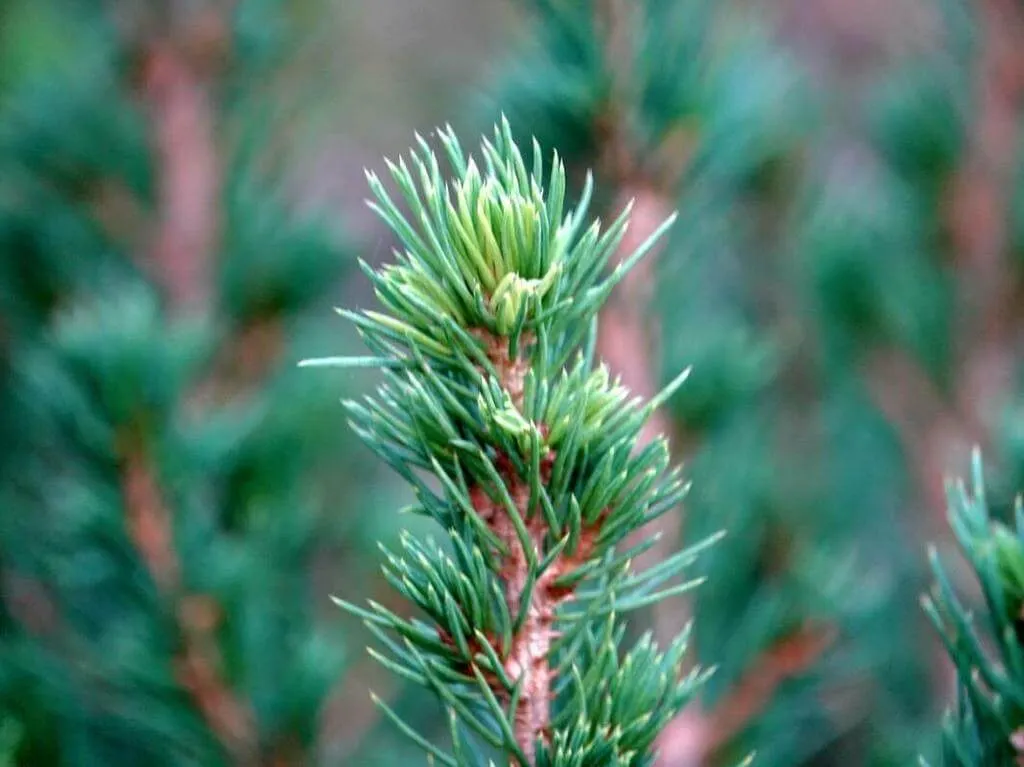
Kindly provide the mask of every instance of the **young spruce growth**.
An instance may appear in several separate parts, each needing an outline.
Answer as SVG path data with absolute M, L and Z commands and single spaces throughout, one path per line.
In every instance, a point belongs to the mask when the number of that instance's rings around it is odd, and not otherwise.
M 924 599 L 925 610 L 938 628 L 957 673 L 959 692 L 956 708 L 947 717 L 944 728 L 942 764 L 951 767 L 999 767 L 1024 764 L 1024 504 L 1019 496 L 1015 504 L 1013 529 L 991 518 L 985 490 L 980 453 L 974 452 L 971 493 L 961 481 L 949 488 L 949 517 L 954 534 L 980 584 L 985 604 L 981 622 L 976 622 L 957 595 L 934 551 L 930 552 L 936 583 L 933 594 Z
M 357 325 L 373 357 L 316 359 L 306 364 L 381 367 L 386 380 L 373 398 L 347 404 L 355 431 L 416 490 L 414 512 L 430 516 L 447 534 L 447 542 L 403 538 L 400 552 L 387 553 L 386 577 L 426 619 L 402 617 L 376 603 L 342 606 L 363 618 L 384 647 L 372 655 L 398 675 L 433 689 L 450 715 L 454 753 L 447 753 L 415 732 L 382 702 L 382 709 L 442 765 L 485 763 L 466 735 L 522 765 L 646 765 L 652 762 L 656 735 L 693 694 L 705 672 L 682 673 L 685 634 L 662 653 L 647 635 L 623 656 L 624 614 L 692 588 L 698 581 L 678 582 L 680 574 L 710 540 L 636 574 L 629 564 L 653 539 L 624 548 L 624 541 L 651 520 L 672 510 L 687 491 L 663 438 L 641 447 L 637 440 L 643 422 L 686 379 L 686 371 L 644 405 L 592 360 L 598 311 L 615 285 L 669 227 L 671 219 L 609 275 L 604 269 L 628 227 L 628 208 L 605 230 L 585 220 L 593 182 L 588 178 L 576 209 L 563 210 L 567 178 L 556 153 L 547 170 L 536 140 L 529 171 L 505 120 L 475 158 L 466 156 L 450 128 L 437 133 L 456 178 L 445 182 L 438 159 L 423 138 L 409 159 L 387 164 L 408 212 L 403 211 L 375 174 L 368 174 L 375 209 L 402 242 L 393 264 L 378 270 L 362 265 L 386 311 L 341 312 Z

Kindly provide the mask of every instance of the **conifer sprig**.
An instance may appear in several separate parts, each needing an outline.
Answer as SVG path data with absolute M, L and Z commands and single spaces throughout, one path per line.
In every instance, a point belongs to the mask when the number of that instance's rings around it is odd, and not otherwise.
M 986 494 L 980 452 L 974 451 L 970 493 L 962 481 L 950 485 L 947 491 L 950 524 L 961 550 L 979 582 L 984 600 L 983 615 L 979 621 L 960 600 L 934 549 L 929 553 L 936 582 L 931 594 L 922 599 L 925 610 L 934 623 L 955 666 L 958 680 L 958 699 L 955 709 L 947 715 L 943 735 L 943 764 L 952 767 L 985 767 L 997 765 L 1024 764 L 1024 551 L 1024 504 L 1019 496 L 1015 502 L 1013 527 L 992 519 Z
M 367 608 L 339 602 L 362 619 L 381 643 L 372 655 L 402 678 L 431 688 L 466 732 L 521 765 L 648 765 L 656 733 L 689 699 L 705 672 L 682 673 L 685 635 L 662 654 L 647 637 L 621 659 L 622 615 L 697 585 L 679 577 L 711 539 L 642 573 L 631 572 L 631 559 L 654 543 L 651 538 L 623 552 L 619 546 L 631 533 L 675 507 L 688 490 L 662 438 L 638 450 L 639 431 L 647 418 L 686 379 L 686 370 L 649 403 L 640 402 L 592 358 L 597 311 L 611 290 L 673 221 L 669 219 L 617 269 L 604 273 L 628 226 L 628 207 L 604 232 L 599 221 L 584 225 L 591 188 L 589 177 L 579 205 L 565 214 L 565 171 L 556 153 L 546 169 L 536 141 L 529 171 L 505 120 L 481 146 L 481 160 L 466 156 L 450 127 L 437 133 L 456 178 L 445 182 L 438 158 L 423 138 L 409 159 L 387 164 L 406 208 L 405 212 L 371 172 L 372 206 L 398 236 L 395 263 L 377 270 L 362 265 L 386 311 L 341 312 L 356 323 L 373 356 L 309 361 L 319 365 L 380 366 L 385 380 L 373 397 L 345 403 L 359 437 L 413 486 L 417 496 L 412 511 L 433 518 L 448 535 L 445 543 L 403 536 L 399 552 L 386 551 L 385 576 L 423 617 L 405 618 L 372 601 Z M 455 754 L 446 754 L 385 710 L 404 730 L 443 764 L 473 764 L 455 731 Z

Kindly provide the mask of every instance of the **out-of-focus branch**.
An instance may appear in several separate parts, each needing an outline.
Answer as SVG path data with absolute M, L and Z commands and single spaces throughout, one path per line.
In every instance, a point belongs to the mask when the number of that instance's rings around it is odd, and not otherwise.
M 659 740 L 659 764 L 665 767 L 700 767 L 706 763 L 710 756 L 736 736 L 767 706 L 778 687 L 788 679 L 797 676 L 816 662 L 835 640 L 835 631 L 828 627 L 806 627 L 779 641 L 763 654 L 726 696 L 713 710 L 698 715 L 686 712 L 671 723 Z
M 380 709 L 366 690 L 371 690 L 377 699 L 387 703 L 401 691 L 399 680 L 375 660 L 371 654 L 367 653 L 350 665 L 328 699 L 320 723 L 320 748 L 325 760 L 327 752 L 331 751 L 329 761 L 333 763 L 350 763 L 380 719 Z M 377 581 L 372 584 L 372 601 L 383 605 L 396 614 L 405 616 L 411 608 L 387 582 Z
M 210 83 L 227 58 L 229 33 L 225 23 L 233 0 L 226 0 L 203 11 L 180 8 L 175 20 L 176 36 L 150 44 L 144 54 L 142 90 L 153 126 L 158 182 L 158 221 L 151 252 L 152 264 L 173 309 L 179 312 L 208 308 L 213 280 L 211 265 L 220 237 L 220 189 L 222 169 L 217 149 Z M 282 317 L 272 314 L 248 319 L 232 329 L 223 342 L 207 374 L 189 398 L 188 406 L 195 412 L 227 403 L 254 391 L 281 362 L 287 340 Z M 203 663 L 201 653 L 192 653 L 183 667 L 211 710 L 226 710 L 218 730 L 256 748 L 257 732 L 243 733 L 245 707 L 229 699 L 226 688 L 219 691 L 211 663 Z M 321 718 L 319 741 L 325 742 L 339 729 L 360 731 L 370 727 L 378 714 L 371 704 L 354 709 L 346 693 L 348 679 L 331 698 L 345 704 L 344 716 L 334 716 L 330 702 Z M 297 764 L 310 757 L 295 743 L 278 743 L 274 765 Z M 210 598 L 199 598 L 205 610 L 198 612 L 210 618 L 220 609 Z M 212 632 L 206 642 L 201 635 L 196 645 L 215 655 L 217 649 Z M 376 686 L 378 690 L 392 682 L 389 677 Z
M 197 389 L 193 404 L 198 410 L 237 400 L 254 391 L 278 366 L 286 349 L 287 340 L 283 319 L 279 316 L 271 315 L 255 319 L 251 319 L 235 327 L 220 347 L 206 378 Z
M 940 539 L 948 533 L 945 518 L 946 500 L 944 479 L 956 465 L 966 465 L 973 445 L 985 446 L 986 435 L 968 402 L 966 410 L 943 397 L 926 373 L 900 350 L 887 350 L 873 354 L 866 366 L 866 380 L 874 401 L 896 433 L 922 500 L 929 513 L 921 521 L 928 538 Z M 943 693 L 949 693 L 955 689 L 956 674 L 941 646 L 937 646 L 932 665 L 934 677 Z
M 876 402 L 897 429 L 935 523 L 945 530 L 943 478 L 964 462 L 972 445 L 990 446 L 992 415 L 998 413 L 1012 389 L 1012 364 L 1019 336 L 1020 286 L 1007 255 L 1007 230 L 1018 117 L 1024 92 L 1024 11 L 1011 0 L 985 0 L 978 5 L 980 41 L 974 89 L 976 116 L 969 135 L 966 156 L 950 187 L 947 222 L 961 289 L 955 324 L 955 380 L 950 395 L 943 395 L 919 366 L 906 355 L 892 349 L 872 356 L 865 369 Z
M 659 329 L 652 317 L 651 305 L 656 265 L 654 255 L 640 261 L 624 278 L 607 302 L 599 326 L 598 355 L 634 394 L 649 400 L 659 389 L 657 356 Z M 633 206 L 630 223 L 612 267 L 635 250 L 673 211 L 671 200 L 650 188 L 628 189 L 622 191 L 623 206 L 632 200 Z M 673 429 L 669 420 L 660 409 L 647 421 L 642 430 L 641 443 L 645 445 L 661 434 L 670 434 Z
M 38 637 L 50 637 L 62 633 L 61 617 L 50 593 L 38 579 L 27 577 L 12 567 L 0 566 L 0 596 L 9 615 L 29 633 Z
M 980 46 L 974 89 L 976 117 L 970 132 L 965 160 L 954 180 L 950 198 L 949 225 L 961 284 L 965 286 L 960 324 L 964 332 L 961 339 L 957 396 L 960 409 L 975 411 L 998 408 L 1003 404 L 1012 384 L 1014 342 L 1018 337 L 1020 279 L 1015 279 L 1007 252 L 1009 209 L 1024 84 L 1024 8 L 1014 0 L 984 0 L 978 3 Z
M 612 259 L 611 269 L 633 252 L 671 215 L 675 207 L 672 193 L 685 166 L 681 165 L 673 179 L 661 179 L 643 171 L 628 130 L 627 110 L 632 41 L 627 34 L 633 26 L 626 21 L 630 5 L 619 0 L 603 0 L 598 6 L 598 23 L 605 37 L 606 59 L 614 80 L 609 102 L 597 128 L 601 140 L 599 166 L 602 174 L 613 180 L 618 189 L 617 208 L 634 203 L 629 225 L 619 249 Z M 598 356 L 633 394 L 649 400 L 659 389 L 658 354 L 659 328 L 651 309 L 658 251 L 639 262 L 628 274 L 609 298 L 600 316 L 597 349 Z M 659 543 L 646 552 L 636 563 L 640 569 L 662 560 L 679 541 L 681 526 L 680 515 L 663 515 L 649 527 L 639 531 L 627 546 L 656 533 L 660 535 Z M 685 624 L 688 611 L 675 604 L 655 607 L 655 631 L 661 641 L 670 641 Z M 641 448 L 660 435 L 671 436 L 674 430 L 669 418 L 659 409 L 644 426 L 637 446 Z
M 790 678 L 795 677 L 816 663 L 835 641 L 837 632 L 830 627 L 812 627 L 804 628 L 780 640 L 760 656 L 754 666 L 747 672 L 725 700 L 715 708 L 710 717 L 712 738 L 705 745 L 705 754 L 709 754 L 720 748 L 733 738 L 767 706 L 778 687 Z
M 943 395 L 920 367 L 906 355 L 892 349 L 872 356 L 866 368 L 867 381 L 878 405 L 896 429 L 929 513 L 927 519 L 936 535 L 944 535 L 946 502 L 943 482 L 957 466 L 964 465 L 974 444 L 989 451 L 994 421 L 1012 390 L 1014 353 L 1019 346 L 1020 286 L 1007 255 L 1007 231 L 1018 122 L 1024 90 L 1024 10 L 1012 0 L 983 0 L 976 5 L 979 24 L 979 59 L 975 63 L 974 120 L 968 135 L 966 155 L 950 186 L 946 221 L 961 290 L 957 307 L 954 369 L 955 379 L 950 395 Z M 945 691 L 952 689 L 956 678 L 944 654 L 940 654 L 938 676 Z
M 327 752 L 327 744 L 332 741 L 337 743 L 337 751 L 331 754 L 332 759 L 336 759 L 338 763 L 349 763 L 380 719 L 380 710 L 366 690 L 370 690 L 380 700 L 389 702 L 398 691 L 398 683 L 393 676 L 381 672 L 378 664 L 371 659 L 358 661 L 346 672 L 343 683 L 333 695 L 325 708 L 320 727 L 323 752 Z M 359 696 L 353 693 L 359 689 Z
M 600 317 L 597 349 L 599 357 L 633 394 L 649 400 L 660 389 L 657 364 L 659 327 L 653 316 L 651 305 L 656 270 L 655 253 L 640 261 L 624 278 L 607 302 Z M 627 187 L 621 190 L 622 206 L 632 200 L 633 208 L 629 226 L 618 253 L 614 257 L 616 263 L 634 251 L 673 211 L 672 201 L 667 195 L 650 186 Z M 681 515 L 671 514 L 658 518 L 655 531 L 648 527 L 638 531 L 631 545 L 657 531 L 661 540 L 636 562 L 641 569 L 663 559 L 678 542 L 681 531 Z M 659 639 L 671 640 L 685 624 L 685 612 L 676 601 L 655 611 Z M 637 446 L 644 446 L 661 435 L 670 436 L 674 431 L 673 424 L 662 410 L 657 410 L 644 426 Z
M 143 69 L 143 94 L 149 110 L 153 132 L 158 184 L 158 220 L 152 246 L 152 264 L 174 308 L 183 310 L 205 306 L 209 298 L 209 262 L 216 247 L 218 232 L 220 168 L 215 144 L 212 109 L 206 87 L 195 65 L 173 41 L 160 40 L 151 44 L 145 53 Z
M 222 168 L 216 140 L 214 107 L 210 94 L 211 85 L 230 54 L 228 20 L 233 0 L 224 0 L 200 11 L 180 4 L 173 11 L 174 34 L 145 46 L 141 91 L 148 106 L 153 129 L 158 181 L 158 221 L 151 250 L 152 264 L 173 309 L 178 312 L 209 309 L 214 275 L 211 267 L 220 235 L 220 200 Z M 207 374 L 187 399 L 189 408 L 197 414 L 252 393 L 281 362 L 287 342 L 283 317 L 271 314 L 248 319 L 234 327 L 221 344 Z M 190 688 L 198 692 L 210 712 L 222 711 L 221 721 L 208 716 L 215 729 L 251 752 L 242 762 L 256 754 L 259 736 L 245 706 L 229 698 L 229 690 L 215 678 L 213 663 L 203 662 L 203 653 L 216 658 L 217 647 L 211 621 L 220 609 L 209 597 L 195 597 L 192 602 L 204 608 L 189 614 L 207 617 L 202 624 L 212 626 L 209 635 L 194 634 L 197 651 L 186 657 L 183 666 Z M 272 745 L 274 765 L 299 764 L 310 756 L 292 739 Z M 320 739 L 326 740 L 332 716 L 323 715 Z M 346 717 L 346 726 L 353 726 L 360 716 Z M 373 720 L 373 711 L 362 720 Z
M 192 697 L 198 709 L 236 764 L 256 764 L 258 743 L 251 711 L 236 695 L 223 675 L 216 634 L 220 608 L 208 597 L 187 594 L 181 581 L 181 568 L 173 541 L 173 525 L 152 466 L 137 441 L 125 439 L 121 453 L 121 483 L 128 532 L 152 578 L 174 613 L 180 633 L 180 646 L 175 665 L 179 680 Z
M 210 267 L 219 235 L 220 163 L 216 144 L 214 111 L 208 91 L 211 39 L 227 39 L 223 17 L 213 9 L 208 13 L 181 14 L 183 18 L 174 20 L 172 32 L 148 39 L 142 47 L 141 96 L 149 112 L 157 187 L 157 210 L 149 263 L 166 294 L 171 311 L 179 313 L 208 308 L 212 278 Z M 172 511 L 165 503 L 155 467 L 140 440 L 125 438 L 119 446 L 122 490 L 128 532 L 143 562 L 176 619 L 180 640 L 175 666 L 178 677 L 234 764 L 258 764 L 259 738 L 253 713 L 247 702 L 237 696 L 225 676 L 216 632 L 222 616 L 220 606 L 208 595 L 187 593 L 174 539 Z
M 985 435 L 972 409 L 965 411 L 942 394 L 924 370 L 905 353 L 894 348 L 872 353 L 865 365 L 865 375 L 872 398 L 889 423 L 893 426 L 927 508 L 932 511 L 927 520 L 930 534 L 938 534 L 946 529 L 943 514 L 946 505 L 943 479 L 955 465 L 962 465 L 973 444 L 984 444 Z
M 630 142 L 623 107 L 629 95 L 625 80 L 629 73 L 630 41 L 623 36 L 629 25 L 622 23 L 627 6 L 616 0 L 607 0 L 599 5 L 607 41 L 607 58 L 615 76 L 610 105 L 599 128 L 603 135 L 601 165 L 603 172 L 618 182 L 620 207 L 632 199 L 634 205 L 630 225 L 615 262 L 632 253 L 674 210 L 674 191 L 686 169 L 691 141 L 684 135 L 681 147 L 668 147 L 677 155 L 672 162 L 659 164 L 672 169 L 669 179 L 644 170 Z M 710 712 L 692 704 L 667 726 L 659 739 L 659 764 L 674 767 L 697 767 L 738 732 L 763 709 L 780 683 L 810 667 L 832 641 L 832 635 L 808 630 L 778 643 L 764 652 L 738 686 Z M 652 317 L 651 302 L 655 282 L 656 252 L 639 263 L 620 284 L 601 313 L 597 354 L 634 394 L 649 398 L 657 392 L 659 327 Z M 638 564 L 639 568 L 663 559 L 680 540 L 682 527 L 681 515 L 663 515 L 657 522 L 657 529 L 639 531 L 643 538 L 656 531 L 662 538 Z M 686 623 L 691 610 L 675 601 L 655 609 L 655 633 L 661 641 L 671 641 Z M 644 445 L 661 434 L 681 438 L 668 417 L 658 410 L 646 424 L 639 444 Z

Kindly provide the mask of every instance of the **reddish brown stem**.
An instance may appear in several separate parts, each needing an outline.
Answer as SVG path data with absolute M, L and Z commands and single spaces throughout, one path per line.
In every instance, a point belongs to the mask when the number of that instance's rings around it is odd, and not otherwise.
M 514 634 L 505 662 L 505 672 L 521 685 L 522 690 L 514 716 L 514 731 L 517 743 L 531 766 L 536 762 L 536 741 L 547 739 L 550 720 L 551 678 L 549 654 L 553 637 L 554 610 L 557 604 L 551 593 L 550 584 L 538 583 L 533 590 L 523 624 Z M 503 505 L 492 501 L 482 489 L 476 488 L 473 494 L 474 506 L 509 551 L 501 567 L 500 576 L 505 585 L 508 610 L 513 617 L 519 614 L 530 568 L 527 554 Z M 520 516 L 526 517 L 529 489 L 520 479 L 508 476 L 505 483 L 516 502 Z M 540 556 L 544 530 L 535 517 L 529 523 L 529 542 L 535 557 Z
M 172 305 L 179 309 L 205 305 L 209 296 L 209 260 L 216 246 L 218 226 L 219 164 L 215 146 L 212 109 L 206 89 L 195 67 L 183 53 L 169 41 L 150 46 L 144 68 L 144 94 L 150 110 L 158 172 L 159 221 L 153 244 L 153 262 Z
M 508 676 L 519 683 L 521 691 L 514 717 L 514 735 L 528 765 L 536 764 L 536 743 L 548 744 L 550 736 L 550 711 L 553 689 L 549 654 L 556 635 L 554 627 L 555 611 L 560 604 L 572 598 L 572 588 L 557 588 L 555 581 L 587 561 L 592 552 L 598 529 L 585 529 L 575 550 L 563 553 L 538 579 L 530 594 L 522 624 L 514 633 L 504 661 L 504 667 Z M 526 541 L 522 540 L 505 504 L 492 498 L 493 493 L 481 486 L 471 488 L 471 498 L 474 509 L 489 526 L 508 551 L 501 564 L 499 575 L 504 584 L 508 612 L 514 619 L 522 612 L 524 595 L 531 571 L 531 562 L 543 558 L 547 527 L 537 508 L 530 508 L 530 484 L 517 474 L 510 461 L 499 459 L 498 468 L 518 514 L 526 523 Z M 527 358 L 509 359 L 506 340 L 484 337 L 489 357 L 516 406 L 521 406 L 523 381 L 530 367 Z M 555 458 L 552 450 L 541 461 L 541 482 L 546 483 Z M 532 339 L 524 339 L 524 349 L 532 345 Z M 495 691 L 501 692 L 495 679 Z
M 536 764 L 536 742 L 550 743 L 550 711 L 553 679 L 549 656 L 555 638 L 554 621 L 556 608 L 573 597 L 573 589 L 556 587 L 555 582 L 587 561 L 592 553 L 599 527 L 582 530 L 580 541 L 575 551 L 564 553 L 541 575 L 532 591 L 524 620 L 519 630 L 514 633 L 504 666 L 508 677 L 519 682 L 522 690 L 514 717 L 514 730 L 517 742 L 529 765 Z M 505 584 L 508 610 L 513 617 L 519 614 L 530 569 L 529 560 L 506 509 L 501 503 L 494 502 L 479 487 L 473 490 L 473 505 L 510 552 L 502 564 L 500 576 Z M 529 509 L 529 486 L 507 466 L 502 468 L 506 483 L 520 516 L 526 520 L 528 538 L 535 560 L 543 557 L 543 543 L 547 530 L 536 509 Z M 545 483 L 554 459 L 549 454 L 542 467 Z
M 552 642 L 555 601 L 544 584 L 537 584 L 526 608 L 526 617 L 520 629 L 513 637 L 505 668 L 510 678 L 519 681 L 522 687 L 520 702 L 515 712 L 514 729 L 517 742 L 531 765 L 536 762 L 535 745 L 538 739 L 546 742 L 548 736 L 552 683 L 549 655 Z M 508 589 L 508 605 L 511 616 L 518 614 L 529 569 L 525 552 L 514 531 L 500 523 L 495 525 L 495 529 L 512 551 L 503 568 L 502 575 Z M 542 556 L 543 530 L 535 518 L 529 528 L 530 542 L 536 558 Z M 521 516 L 525 510 L 529 492 L 527 487 L 519 483 L 515 488 L 515 497 Z
M 198 709 L 229 754 L 240 764 L 253 764 L 257 746 L 252 715 L 247 706 L 236 697 L 228 682 L 222 677 L 220 656 L 215 632 L 219 618 L 219 607 L 207 596 L 185 594 L 181 580 L 181 567 L 174 546 L 171 520 L 154 472 L 143 450 L 136 444 L 127 441 L 122 459 L 122 489 L 128 532 L 143 561 L 159 590 L 172 606 L 180 632 L 180 650 L 175 664 L 182 683 L 192 696 Z
M 551 678 L 549 655 L 553 635 L 554 604 L 546 584 L 538 583 L 533 590 L 522 626 L 514 633 L 505 663 L 505 669 L 510 678 L 520 683 L 522 690 L 514 716 L 514 730 L 517 743 L 531 766 L 536 761 L 536 741 L 546 739 L 550 720 Z M 544 529 L 539 515 L 531 518 L 529 506 L 530 488 L 514 471 L 511 466 L 502 466 L 503 477 L 520 517 L 527 521 L 529 553 L 525 548 L 504 505 L 492 500 L 484 489 L 478 487 L 473 490 L 473 505 L 509 551 L 501 566 L 500 576 L 505 585 L 508 612 L 513 618 L 521 612 L 523 595 L 530 575 L 530 559 L 535 560 L 542 556 Z M 526 359 L 509 359 L 507 352 L 507 342 L 494 338 L 488 340 L 488 352 L 493 365 L 499 372 L 503 385 L 518 406 L 522 397 L 522 382 L 529 368 Z

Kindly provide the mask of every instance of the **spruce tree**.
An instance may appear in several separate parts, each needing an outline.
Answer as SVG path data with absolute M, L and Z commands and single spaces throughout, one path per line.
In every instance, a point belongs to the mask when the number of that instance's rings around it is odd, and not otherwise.
M 566 174 L 557 153 L 548 164 L 535 140 L 528 166 L 504 120 L 474 158 L 465 153 L 450 127 L 435 134 L 454 175 L 447 181 L 432 146 L 420 137 L 418 149 L 388 165 L 397 194 L 369 172 L 373 208 L 399 237 L 392 265 L 364 269 L 384 310 L 342 311 L 359 329 L 371 356 L 312 359 L 307 365 L 380 368 L 386 382 L 363 402 L 345 402 L 355 432 L 416 490 L 410 513 L 428 516 L 440 526 L 441 539 L 403 537 L 399 551 L 386 553 L 385 577 L 418 611 L 409 618 L 373 601 L 368 609 L 338 600 L 345 609 L 362 617 L 381 644 L 370 651 L 386 668 L 436 693 L 451 720 L 451 753 L 421 736 L 382 701 L 383 711 L 440 764 L 486 764 L 488 753 L 521 765 L 647 765 L 653 761 L 657 736 L 706 676 L 700 669 L 682 672 L 688 631 L 660 651 L 649 633 L 623 653 L 624 618 L 637 609 L 690 590 L 698 581 L 678 579 L 711 538 L 638 573 L 631 564 L 655 539 L 620 545 L 641 527 L 674 509 L 689 486 L 669 464 L 668 443 L 663 437 L 637 449 L 642 424 L 685 381 L 687 370 L 647 403 L 629 393 L 594 357 L 598 311 L 611 291 L 650 250 L 674 217 L 670 217 L 609 274 L 603 271 L 629 226 L 629 208 L 605 227 L 587 217 L 592 185 L 588 182 L 576 207 L 566 208 Z

